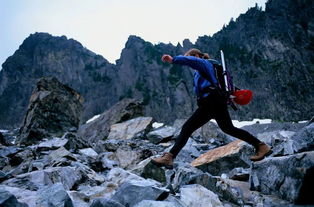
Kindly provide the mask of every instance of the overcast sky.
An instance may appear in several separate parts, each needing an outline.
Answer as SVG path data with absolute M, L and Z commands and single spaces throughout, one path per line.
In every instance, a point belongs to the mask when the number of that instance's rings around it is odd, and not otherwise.
M 0 65 L 6 60 L 6 58 L 13 54 L 26 37 L 35 32 L 47 32 L 55 36 L 65 35 L 69 38 L 75 39 L 94 52 L 101 55 L 109 61 L 114 63 L 116 59 L 119 59 L 121 51 L 124 47 L 129 35 L 136 35 L 154 44 L 171 42 L 175 45 L 187 38 L 194 43 L 197 37 L 205 35 L 212 35 L 220 30 L 224 24 L 228 23 L 232 17 L 236 19 L 241 13 L 245 13 L 250 7 L 254 7 L 256 3 L 264 8 L 266 0 L 0 0 Z

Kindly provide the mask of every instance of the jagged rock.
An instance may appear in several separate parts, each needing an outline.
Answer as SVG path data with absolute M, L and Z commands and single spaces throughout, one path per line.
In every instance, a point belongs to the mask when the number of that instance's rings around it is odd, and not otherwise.
M 5 146 L 11 145 L 10 144 L 8 141 L 8 139 L 7 141 L 1 132 L 0 133 L 0 144 L 1 144 Z
M 84 148 L 86 149 L 81 149 L 80 148 L 79 153 L 84 156 L 89 157 L 96 159 L 98 155 L 97 151 L 96 153 L 92 148 Z
M 39 190 L 38 195 L 39 193 L 39 197 L 35 204 L 38 206 L 45 206 L 64 207 L 74 207 L 74 206 L 71 199 L 65 190 L 62 183 L 56 183 L 50 186 L 46 186 Z
M 229 172 L 228 175 L 229 178 L 234 180 L 243 181 L 248 181 L 249 179 L 250 174 L 251 172 L 250 168 L 245 169 L 243 168 L 235 168 Z
M 190 138 L 186 144 L 182 149 L 177 156 L 175 160 L 177 162 L 191 162 L 196 158 L 200 156 L 201 154 L 197 148 L 197 142 L 193 139 Z M 169 152 L 172 147 L 171 145 L 170 147 L 165 150 Z
M 117 192 L 113 195 L 112 199 L 116 201 L 117 201 L 123 205 L 132 207 L 136 205 L 138 203 L 144 200 L 155 200 L 163 198 L 165 198 L 168 196 L 168 192 L 164 189 L 161 188 L 154 185 L 153 186 L 151 182 L 137 181 L 129 181 L 131 182 L 126 182 L 121 185 L 117 190 Z
M 155 144 L 157 144 L 161 142 L 166 139 L 171 139 L 173 137 L 176 130 L 176 128 L 169 126 L 164 126 L 166 127 L 159 128 L 155 130 L 148 133 L 147 135 L 147 139 L 151 142 Z
M 100 152 L 109 151 L 114 153 L 110 156 L 110 160 L 116 162 L 118 166 L 127 169 L 131 169 L 137 165 L 139 163 L 147 158 L 164 150 L 165 149 L 161 146 L 152 144 L 148 140 L 134 139 L 128 139 L 126 140 L 107 140 L 104 142 L 99 142 L 99 145 L 103 145 L 98 147 L 97 146 L 96 151 Z
M 137 100 L 133 99 L 123 99 L 108 110 L 103 113 L 95 120 L 86 124 L 80 126 L 77 134 L 89 143 L 97 143 L 97 141 L 107 138 L 109 134 L 110 126 L 117 123 L 123 122 L 130 119 L 143 115 L 143 106 L 141 102 Z
M 276 195 L 283 199 L 294 202 L 298 199 L 301 186 L 304 184 L 303 179 L 306 175 L 308 169 L 314 166 L 314 151 L 311 151 L 288 156 L 272 158 L 268 158 L 261 161 L 252 163 L 250 180 L 251 190 L 257 190 L 263 193 Z
M 234 168 L 238 167 L 242 167 L 246 168 L 250 166 L 249 153 L 253 151 L 253 149 L 247 146 L 243 141 L 238 140 L 230 143 L 224 146 L 213 149 L 203 154 L 192 162 L 192 166 L 196 167 L 202 170 L 202 171 L 211 173 L 213 175 L 220 175 L 224 173 L 228 172 Z
M 191 207 L 223 207 L 223 205 L 216 194 L 202 186 L 197 184 L 192 184 L 194 185 L 188 185 L 181 187 L 180 192 L 180 200 L 188 206 Z
M 29 107 L 27 112 L 18 137 L 17 138 L 17 143 L 22 144 L 29 145 L 45 137 L 54 136 L 61 136 L 67 131 L 72 131 L 78 128 L 82 111 L 82 105 L 83 99 L 78 93 L 69 87 L 59 82 L 56 78 L 52 77 L 53 78 L 43 78 L 39 80 L 30 99 Z
M 124 122 L 115 124 L 110 127 L 110 132 L 108 136 L 108 139 L 129 139 L 139 137 L 143 137 L 150 129 L 153 122 L 153 118 L 151 117 L 138 117 Z
M 56 167 L 54 168 L 50 168 L 38 171 L 35 171 L 28 173 L 18 175 L 14 178 L 12 178 L 3 182 L 2 184 L 14 187 L 22 188 L 30 190 L 35 190 L 35 191 L 45 186 L 46 185 L 50 185 L 59 182 L 61 182 L 66 190 L 69 190 L 82 179 L 83 175 L 82 172 L 77 171 L 74 167 Z
M 125 206 L 121 204 L 116 201 L 109 199 L 98 199 L 94 200 L 90 207 L 125 207 Z
M 101 157 L 101 162 L 104 169 L 111 169 L 118 166 L 119 163 L 118 162 L 114 160 L 114 153 L 110 152 L 105 152 L 100 155 Z
M 189 182 L 191 184 L 197 184 L 201 185 L 214 192 L 220 197 L 220 199 L 234 203 L 238 205 L 242 205 L 243 204 L 241 191 L 235 189 L 226 183 L 221 177 L 217 176 L 213 176 L 208 173 L 204 173 L 202 174 L 196 175 L 192 177 L 191 178 Z
M 79 149 L 88 148 L 91 146 L 84 140 L 75 133 L 67 132 L 62 137 L 62 139 L 66 139 L 67 141 L 66 145 L 64 147 L 68 150 L 72 152 L 77 152 Z
M 12 156 L 17 153 L 21 151 L 23 149 L 15 146 L 8 146 L 10 147 L 6 147 L 2 149 L 0 149 L 0 157 L 8 157 Z
M 145 165 L 142 170 L 140 174 L 142 177 L 146 178 L 150 178 L 154 180 L 158 181 L 162 183 L 166 183 L 166 177 L 165 173 L 166 173 L 164 168 L 162 168 L 158 167 L 150 162 L 150 159 L 147 159 L 145 163 Z
M 0 185 L 0 192 L 1 190 L 1 189 L 10 193 L 16 197 L 19 202 L 28 204 L 29 207 L 33 207 L 36 206 L 36 200 L 38 199 L 38 195 L 36 191 L 32 191 L 21 188 L 6 186 L 8 185 Z
M 55 137 L 46 141 L 44 141 L 40 143 L 39 143 L 37 148 L 40 150 L 52 150 L 57 149 L 66 145 L 68 141 L 67 139 L 61 138 L 62 139 L 58 138 Z
M 158 201 L 148 200 L 144 200 L 140 202 L 133 207 L 185 207 L 177 203 L 166 201 Z
M 172 180 L 171 181 L 172 186 L 174 190 L 175 191 L 177 192 L 180 188 L 181 186 L 189 184 L 194 177 L 198 175 L 202 174 L 202 171 L 189 165 L 185 164 L 182 164 L 178 166 L 176 170 Z
M 297 153 L 307 151 L 313 151 L 314 149 L 314 123 L 311 124 L 305 127 L 299 131 L 291 137 L 291 140 L 293 140 L 293 146 L 294 153 Z
M 28 205 L 23 203 L 18 202 L 18 201 L 14 195 L 0 188 L 0 206 L 3 207 L 28 207 Z
M 77 159 L 72 155 L 73 154 L 64 148 L 64 147 L 60 147 L 60 148 L 56 150 L 51 152 L 48 156 L 48 160 L 50 165 L 53 166 L 57 166 L 63 163 L 63 165 L 69 165 L 71 160 L 75 161 Z

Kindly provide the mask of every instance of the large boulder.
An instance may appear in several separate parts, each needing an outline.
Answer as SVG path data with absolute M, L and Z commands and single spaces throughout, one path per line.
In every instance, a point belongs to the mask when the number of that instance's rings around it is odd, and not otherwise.
M 313 181 L 304 179 L 306 177 L 314 177 L 313 170 L 311 170 L 314 165 L 314 151 L 310 151 L 288 156 L 268 158 L 261 161 L 252 163 L 252 168 L 250 179 L 251 190 L 257 190 L 263 192 L 261 193 L 276 195 L 282 198 L 291 202 L 297 201 L 304 202 L 298 198 L 304 196 L 299 192 L 303 185 L 307 185 L 310 181 L 313 185 Z M 314 203 L 306 203 L 309 204 L 314 204 Z
M 72 207 L 74 206 L 72 201 L 68 194 L 65 190 L 62 184 L 63 183 L 56 183 L 50 186 L 45 186 L 44 188 L 40 189 L 38 193 L 39 195 L 38 199 L 36 202 L 36 206 L 44 206 L 63 207 Z
M 110 126 L 114 124 L 123 122 L 136 117 L 143 115 L 144 108 L 141 101 L 133 99 L 123 99 L 108 110 L 102 114 L 96 119 L 83 125 L 81 125 L 78 131 L 78 135 L 86 141 L 90 143 L 96 143 L 100 140 L 105 139 L 108 137 L 110 130 Z
M 45 186 L 55 184 L 53 183 L 61 182 L 66 190 L 70 190 L 76 184 L 80 183 L 81 180 L 85 175 L 74 167 L 56 167 L 54 168 L 47 168 L 49 169 L 35 171 L 28 173 L 18 175 L 15 177 L 5 181 L 2 184 L 14 187 L 22 188 L 35 191 Z
M 196 167 L 202 170 L 202 171 L 211 173 L 213 175 L 221 175 L 222 173 L 226 173 L 233 169 L 237 167 L 241 167 L 246 168 L 250 166 L 249 154 L 251 153 L 253 149 L 247 145 L 243 141 L 237 140 L 224 146 L 213 149 L 203 154 L 192 162 L 192 166 Z
M 131 119 L 127 121 L 120 123 L 115 124 L 110 127 L 110 132 L 108 136 L 108 139 L 129 139 L 138 137 L 142 137 L 151 129 L 153 118 L 151 117 L 136 117 L 138 118 Z
M 180 200 L 188 206 L 191 207 L 223 207 L 223 205 L 216 194 L 202 186 L 197 184 L 192 184 L 194 185 L 189 185 L 183 186 L 180 190 L 180 196 L 181 194 Z
M 14 195 L 7 191 L 1 188 L 0 189 L 0 206 L 3 207 L 28 207 L 28 205 L 23 203 L 18 202 L 17 198 Z
M 311 123 L 311 124 L 305 127 L 296 133 L 291 138 L 293 142 L 293 149 L 295 153 L 300 152 L 309 151 L 314 150 L 314 123 Z
M 75 91 L 69 87 L 59 82 L 56 78 L 52 77 L 53 78 L 43 78 L 39 80 L 36 87 L 31 95 L 28 109 L 21 128 L 19 136 L 17 138 L 17 143 L 22 144 L 29 145 L 45 137 L 56 136 L 62 136 L 67 131 L 72 131 L 77 129 L 79 125 L 82 112 L 82 107 L 83 97 Z
M 161 188 L 154 185 L 153 186 L 151 182 L 143 181 L 131 181 L 122 184 L 112 198 L 114 200 L 122 204 L 123 205 L 132 207 L 136 205 L 138 203 L 144 200 L 155 200 L 165 198 L 169 195 L 166 189 Z

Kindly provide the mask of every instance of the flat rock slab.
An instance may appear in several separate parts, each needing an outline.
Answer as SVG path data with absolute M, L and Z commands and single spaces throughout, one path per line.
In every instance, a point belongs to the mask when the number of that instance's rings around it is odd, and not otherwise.
M 193 161 L 191 165 L 200 169 L 205 172 L 209 172 L 213 175 L 221 175 L 222 173 L 226 173 L 235 168 L 238 167 L 248 168 L 250 166 L 250 162 L 248 156 L 250 149 L 244 142 L 240 140 L 236 140 L 224 146 L 213 149 L 203 154 Z

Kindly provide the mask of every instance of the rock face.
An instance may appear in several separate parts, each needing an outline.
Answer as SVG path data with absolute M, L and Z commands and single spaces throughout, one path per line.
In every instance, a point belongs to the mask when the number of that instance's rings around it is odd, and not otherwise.
M 62 84 L 55 78 L 41 78 L 39 81 L 30 99 L 29 107 L 27 112 L 17 140 L 18 144 L 30 144 L 45 137 L 62 135 L 67 131 L 77 130 L 79 125 L 82 112 L 82 97 L 72 89 L 67 86 Z
M 78 41 L 64 37 L 56 37 L 43 33 L 36 33 L 29 36 L 14 54 L 6 60 L 0 73 L 0 128 L 6 127 L 19 126 L 26 111 L 29 98 L 34 87 L 37 79 L 43 76 L 54 76 L 80 93 L 85 99 L 84 106 L 83 121 L 108 109 L 123 98 L 141 98 L 145 105 L 145 116 L 151 116 L 158 120 L 169 123 L 178 118 L 186 118 L 196 107 L 192 84 L 193 71 L 187 68 L 162 63 L 160 58 L 163 53 L 174 55 L 182 54 L 193 46 L 210 53 L 213 58 L 220 59 L 219 54 L 220 48 L 224 51 L 227 65 L 231 70 L 237 86 L 254 90 L 254 100 L 240 111 L 233 113 L 233 117 L 239 119 L 251 119 L 257 117 L 265 117 L 277 120 L 307 120 L 312 118 L 311 107 L 314 97 L 313 93 L 314 83 L 312 72 L 313 68 L 313 20 L 313 1 L 274 0 L 267 2 L 265 12 L 257 6 L 248 10 L 211 37 L 207 36 L 199 37 L 194 45 L 189 40 L 185 40 L 183 45 L 162 44 L 154 45 L 136 36 L 130 36 L 115 65 L 111 64 L 101 56 L 97 55 L 83 47 Z

